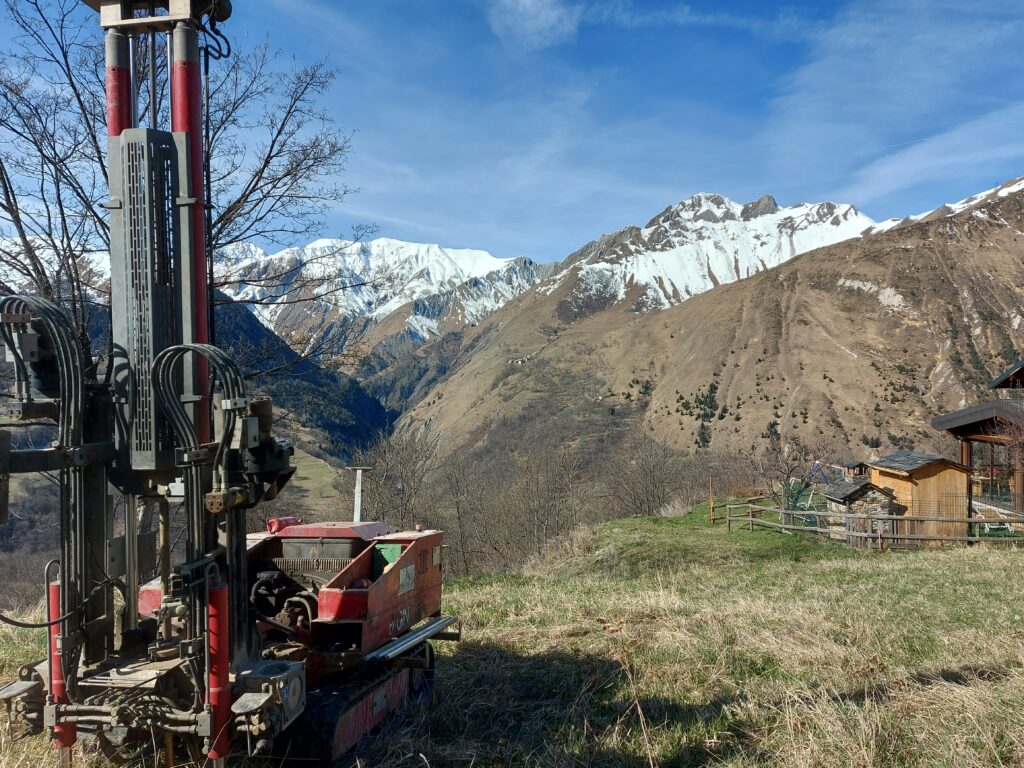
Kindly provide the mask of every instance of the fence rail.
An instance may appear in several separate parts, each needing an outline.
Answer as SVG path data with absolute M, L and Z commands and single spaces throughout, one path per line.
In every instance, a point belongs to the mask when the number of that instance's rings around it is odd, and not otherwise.
M 810 510 L 789 510 L 749 503 L 739 504 L 726 504 L 726 514 L 723 518 L 729 531 L 734 523 L 745 525 L 751 530 L 756 526 L 791 534 L 814 534 L 821 538 L 864 547 L 882 549 L 894 547 L 904 548 L 930 543 L 984 543 L 1024 545 L 1024 516 L 1004 515 L 997 517 L 906 514 L 876 514 Z M 907 523 L 917 523 L 930 522 L 965 526 L 966 535 L 911 532 Z M 984 526 L 1001 528 L 997 533 L 977 534 Z M 863 521 L 867 530 L 854 530 L 850 525 L 855 521 Z M 832 520 L 845 521 L 845 528 L 830 524 Z M 777 516 L 777 520 L 763 519 L 772 515 Z M 826 524 L 822 526 L 822 518 L 826 518 Z

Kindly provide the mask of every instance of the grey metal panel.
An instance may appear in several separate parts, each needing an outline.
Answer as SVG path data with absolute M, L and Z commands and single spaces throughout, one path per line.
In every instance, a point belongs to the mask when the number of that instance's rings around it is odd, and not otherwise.
M 181 250 L 189 239 L 181 204 L 182 170 L 188 154 L 182 152 L 183 138 L 166 131 L 132 128 L 110 140 L 111 234 L 111 300 L 115 364 L 114 387 L 119 414 L 117 436 L 119 455 L 136 469 L 166 471 L 174 469 L 173 434 L 154 400 L 151 376 L 152 361 L 164 348 L 192 338 L 182 319 L 192 317 L 191 261 Z M 192 394 L 191 370 L 185 370 L 184 395 Z
M 363 547 L 357 547 L 357 542 L 351 539 L 286 539 L 281 539 L 281 553 L 283 558 L 299 560 L 306 559 L 322 559 L 326 558 L 349 559 L 356 557 Z

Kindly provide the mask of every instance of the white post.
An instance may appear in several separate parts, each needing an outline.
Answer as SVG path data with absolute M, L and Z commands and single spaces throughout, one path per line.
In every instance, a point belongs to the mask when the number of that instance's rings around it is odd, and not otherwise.
M 354 507 L 353 522 L 361 522 L 361 499 L 362 491 L 361 487 L 362 481 L 362 468 L 356 469 L 356 474 L 354 496 Z

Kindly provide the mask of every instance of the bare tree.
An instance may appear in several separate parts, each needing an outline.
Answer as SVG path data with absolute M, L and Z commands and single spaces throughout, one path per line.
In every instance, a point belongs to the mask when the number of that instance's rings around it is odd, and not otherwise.
M 754 474 L 761 486 L 762 492 L 769 496 L 777 507 L 786 509 L 794 507 L 795 503 L 813 482 L 810 474 L 816 462 L 828 463 L 830 456 L 828 448 L 821 444 L 807 442 L 794 435 L 772 435 L 759 452 L 752 452 L 750 459 Z
M 105 202 L 107 190 L 103 43 L 95 13 L 78 0 L 4 0 L 6 20 L 15 37 L 0 66 L 0 291 L 32 291 L 65 304 L 83 334 L 91 311 L 106 304 L 106 288 L 98 264 L 109 249 L 109 230 Z M 338 181 L 351 148 L 350 135 L 341 131 L 320 106 L 337 73 L 324 62 L 282 69 L 266 43 L 254 46 L 235 45 L 233 55 L 209 69 L 209 177 L 213 214 L 209 246 L 215 256 L 214 287 L 230 291 L 241 278 L 261 289 L 245 299 L 250 303 L 291 303 L 317 301 L 356 282 L 339 267 L 341 252 L 324 251 L 315 258 L 316 264 L 297 262 L 253 276 L 240 275 L 238 244 L 253 239 L 284 244 L 320 231 L 326 210 L 344 200 L 352 190 Z M 166 121 L 166 50 L 157 45 L 157 66 L 150 73 L 147 56 L 140 54 L 140 123 L 154 111 Z M 149 104 L 147 82 L 157 77 L 157 103 Z M 314 358 L 324 350 L 315 344 L 302 351 L 304 359 Z
M 470 573 L 482 563 L 486 555 L 484 542 L 487 537 L 487 528 L 491 523 L 487 515 L 486 491 L 465 455 L 459 454 L 446 458 L 440 469 L 440 482 L 436 492 L 436 505 L 448 513 L 444 522 L 451 548 L 457 559 L 455 570 L 463 574 Z
M 556 534 L 559 535 L 575 529 L 587 520 L 591 500 L 590 484 L 583 461 L 575 444 L 567 443 L 560 446 L 555 453 L 553 464 L 553 488 L 556 498 L 558 513 L 556 520 Z
M 15 50 L 6 52 L 0 74 L 0 287 L 8 293 L 26 287 L 50 299 L 63 302 L 81 329 L 87 321 L 90 300 L 85 291 L 97 274 L 91 269 L 91 255 L 106 250 L 110 241 L 103 202 L 106 184 L 105 152 L 103 136 L 104 110 L 102 53 L 81 28 L 81 4 L 65 0 L 51 4 L 35 0 L 23 2 L 5 1 L 10 28 L 16 31 Z
M 605 468 L 604 485 L 614 515 L 656 515 L 672 500 L 682 487 L 683 471 L 681 457 L 670 448 L 644 435 L 638 435 L 624 444 L 617 455 Z
M 367 518 L 387 523 L 398 528 L 410 528 L 417 523 L 428 524 L 432 511 L 430 481 L 438 467 L 437 454 L 438 438 L 422 430 L 406 430 L 389 435 L 382 433 L 374 443 L 356 455 L 355 464 L 370 466 L 374 468 L 363 477 L 363 491 L 364 507 Z

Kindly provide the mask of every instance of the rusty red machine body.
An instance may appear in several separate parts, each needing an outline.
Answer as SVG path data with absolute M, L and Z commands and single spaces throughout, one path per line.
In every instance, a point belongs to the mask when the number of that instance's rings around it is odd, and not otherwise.
M 48 732 L 63 766 L 70 766 L 76 743 L 89 742 L 117 763 L 222 766 L 234 756 L 303 755 L 329 765 L 408 701 L 428 695 L 433 677 L 433 641 L 459 639 L 457 619 L 442 615 L 443 532 L 431 530 L 397 531 L 375 522 L 303 522 L 295 517 L 274 518 L 263 533 L 248 534 L 253 509 L 287 491 L 293 447 L 274 433 L 273 405 L 268 398 L 250 396 L 238 364 L 212 343 L 207 235 L 201 39 L 223 38 L 217 27 L 232 15 L 229 0 L 87 0 L 105 31 L 111 274 L 111 351 L 104 361 L 89 360 L 76 330 L 61 306 L 36 296 L 0 296 L 0 344 L 15 375 L 6 419 L 33 427 L 52 423 L 53 443 L 45 449 L 27 447 L 9 429 L 0 429 L 0 524 L 6 522 L 9 476 L 16 473 L 53 472 L 59 485 L 60 557 L 46 567 L 47 620 L 14 624 L 48 631 L 47 658 L 21 667 L 18 680 L 0 688 L 0 701 L 25 734 Z M 157 103 L 156 51 L 166 50 L 170 131 L 158 128 L 153 108 L 149 127 L 138 126 L 139 58 L 149 54 L 149 103 Z

